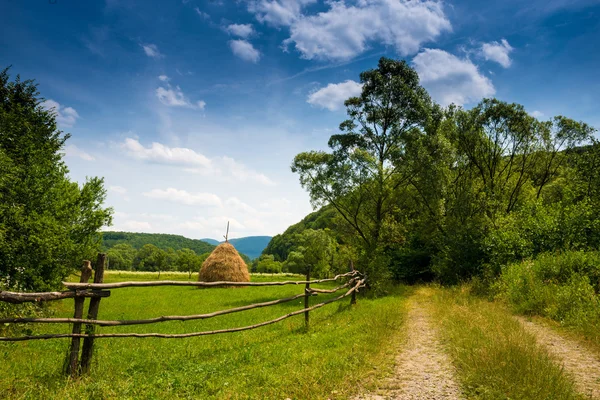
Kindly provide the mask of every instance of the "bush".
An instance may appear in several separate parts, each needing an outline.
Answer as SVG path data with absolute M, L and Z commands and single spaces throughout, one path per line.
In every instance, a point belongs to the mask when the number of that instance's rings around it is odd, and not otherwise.
M 588 332 L 597 331 L 600 326 L 600 252 L 567 251 L 560 253 L 544 253 L 535 259 L 512 264 L 504 268 L 496 287 L 500 297 L 509 302 L 517 312 L 545 316 L 560 322 L 565 325 L 573 326 Z

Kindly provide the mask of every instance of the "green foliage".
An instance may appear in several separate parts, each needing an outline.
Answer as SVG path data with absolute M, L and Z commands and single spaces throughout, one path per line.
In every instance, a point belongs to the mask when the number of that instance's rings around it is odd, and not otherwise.
M 445 289 L 437 290 L 433 293 L 436 321 L 441 328 L 442 335 L 446 343 L 467 398 L 496 400 L 497 399 L 581 399 L 574 385 L 573 379 L 538 344 L 535 339 L 525 331 L 518 321 L 499 304 L 470 296 L 467 291 L 457 288 L 453 290 Z
M 406 144 L 415 131 L 424 130 L 433 106 L 426 91 L 419 84 L 418 74 L 405 62 L 381 58 L 377 68 L 361 73 L 360 78 L 363 88 L 360 96 L 346 100 L 348 119 L 340 124 L 341 134 L 332 135 L 328 143 L 332 152 L 314 151 L 297 154 L 292 165 L 292 171 L 299 174 L 300 183 L 308 190 L 313 206 L 331 205 L 353 231 L 357 244 L 367 256 L 374 255 L 382 242 L 383 224 L 396 212 L 395 190 L 404 187 L 409 181 L 410 171 L 406 170 L 407 164 L 403 160 L 406 154 Z M 386 265 L 374 267 L 386 269 Z
M 502 272 L 498 285 L 499 295 L 513 305 L 517 312 L 542 315 L 567 324 L 576 324 L 579 319 L 589 320 L 593 319 L 600 324 L 600 253 L 596 252 L 569 251 L 561 253 L 544 253 L 533 260 L 509 265 Z
M 326 206 L 308 215 L 301 221 L 287 228 L 284 233 L 274 236 L 263 251 L 263 255 L 272 254 L 276 261 L 284 261 L 288 258 L 288 254 L 295 245 L 296 235 L 300 234 L 307 229 L 319 230 L 320 229 L 328 229 L 336 234 L 336 239 L 339 243 L 343 243 L 341 236 L 343 232 L 339 222 L 339 216 L 334 208 L 330 206 Z
M 135 248 L 129 244 L 125 243 L 119 243 L 111 248 L 107 251 L 107 255 L 109 262 L 109 268 L 115 270 L 133 270 L 133 263 L 137 252 Z
M 188 272 L 189 276 L 194 272 L 198 272 L 201 268 L 202 264 L 211 253 L 204 253 L 198 256 L 192 249 L 182 249 L 177 251 L 177 257 L 175 263 L 177 270 L 183 272 Z
M 133 266 L 134 270 L 145 271 L 158 271 L 165 270 L 166 264 L 167 254 L 166 252 L 151 244 L 146 244 L 138 251 L 133 261 Z
M 64 144 L 70 136 L 58 130 L 53 112 L 45 110 L 41 105 L 42 100 L 33 81 L 9 80 L 8 69 L 0 72 L 0 245 L 0 277 L 8 287 L 24 290 L 42 291 L 57 288 L 63 279 L 86 258 L 91 259 L 99 249 L 99 229 L 103 226 L 110 225 L 112 210 L 101 207 L 106 195 L 102 178 L 90 178 L 82 185 L 69 180 L 67 167 L 62 160 Z
M 345 300 L 311 311 L 311 329 L 307 335 L 304 331 L 304 320 L 302 315 L 272 325 L 228 335 L 214 335 L 183 340 L 143 339 L 96 340 L 94 350 L 93 379 L 82 378 L 76 381 L 64 378 L 57 357 L 63 357 L 68 346 L 67 341 L 45 340 L 14 343 L 0 342 L 0 392 L 11 398 L 54 399 L 113 399 L 124 398 L 147 399 L 324 399 L 334 396 L 338 398 L 353 398 L 364 384 L 369 390 L 393 368 L 395 350 L 405 319 L 405 288 L 399 287 L 389 297 L 377 299 L 359 299 L 356 307 L 349 308 Z M 113 290 L 110 298 L 103 299 L 99 316 L 103 319 L 134 319 L 207 312 L 292 296 L 303 292 L 303 286 L 288 285 L 270 287 L 202 290 L 178 287 L 144 288 Z M 103 332 L 141 332 L 180 333 L 245 326 L 272 319 L 303 308 L 303 299 L 283 304 L 204 320 L 103 328 Z M 109 270 L 105 276 L 105 282 L 156 279 L 156 274 L 134 273 L 115 273 Z M 52 302 L 57 317 L 73 317 L 73 300 Z M 58 324 L 31 325 L 34 334 L 65 332 L 65 327 Z M 253 281 L 290 280 L 290 277 L 253 277 Z M 168 279 L 187 281 L 187 274 L 171 274 Z M 332 294 L 311 298 L 311 302 L 326 300 L 336 295 Z M 327 289 L 336 285 L 330 284 L 318 286 Z
M 269 254 L 265 254 L 254 260 L 252 264 L 252 269 L 251 267 L 252 272 L 263 273 L 281 273 L 283 266 L 281 262 L 275 261 L 274 256 Z
M 296 245 L 289 254 L 283 268 L 287 272 L 305 274 L 310 270 L 311 277 L 320 278 L 329 276 L 331 272 L 333 260 L 336 249 L 336 245 L 334 240 L 325 230 L 318 230 L 308 229 L 299 234 L 295 239 Z
M 199 254 L 210 252 L 216 247 L 200 240 L 186 238 L 179 235 L 140 233 L 104 231 L 102 234 L 103 249 L 108 250 L 117 244 L 126 243 L 138 250 L 147 244 L 151 244 L 163 250 L 171 248 L 176 251 L 185 248 L 190 249 Z

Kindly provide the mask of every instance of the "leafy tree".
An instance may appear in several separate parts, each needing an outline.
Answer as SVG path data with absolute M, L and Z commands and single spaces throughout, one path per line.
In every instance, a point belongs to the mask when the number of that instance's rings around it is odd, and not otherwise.
M 191 275 L 194 271 L 199 271 L 203 262 L 210 253 L 205 253 L 202 255 L 197 255 L 194 251 L 190 249 L 185 248 L 177 251 L 176 267 L 177 266 L 177 271 L 188 272 L 190 279 Z
M 304 231 L 296 237 L 296 245 L 289 255 L 284 265 L 284 269 L 289 272 L 305 274 L 309 268 L 312 277 L 327 277 L 330 273 L 334 255 L 336 248 L 336 243 L 328 233 L 323 230 L 315 230 L 309 229 Z
M 136 254 L 136 250 L 131 245 L 124 243 L 120 243 L 109 249 L 107 253 L 110 268 L 116 270 L 131 270 L 133 267 L 133 262 L 135 258 Z
M 100 248 L 99 228 L 111 224 L 112 209 L 101 207 L 106 194 L 101 178 L 90 178 L 82 185 L 70 181 L 62 152 L 69 135 L 58 130 L 54 113 L 43 108 L 36 84 L 29 80 L 21 81 L 19 77 L 11 82 L 6 68 L 0 75 L 0 278 L 7 286 L 27 290 L 45 290 L 57 288 L 63 279 L 86 258 L 91 258 Z
M 252 263 L 252 272 L 265 273 L 278 273 L 282 272 L 282 263 L 275 260 L 273 255 L 268 254 L 262 255 Z
M 361 95 L 345 101 L 349 118 L 340 125 L 341 134 L 332 135 L 328 143 L 333 152 L 313 151 L 296 155 L 291 169 L 300 175 L 300 182 L 308 191 L 314 205 L 331 204 L 357 233 L 367 250 L 373 251 L 378 245 L 384 220 L 393 210 L 392 192 L 407 182 L 407 176 L 400 162 L 404 154 L 406 137 L 411 130 L 418 129 L 425 125 L 432 107 L 432 103 L 425 89 L 420 86 L 418 75 L 406 62 L 381 58 L 377 69 L 369 70 L 359 74 L 363 86 Z
M 335 208 L 344 220 L 354 231 L 363 250 L 363 262 L 373 282 L 387 277 L 387 265 L 372 262 L 376 253 L 381 253 L 383 226 L 392 224 L 397 208 L 395 194 L 399 189 L 408 185 L 411 172 L 404 160 L 407 156 L 405 148 L 416 132 L 422 132 L 429 124 L 433 114 L 439 113 L 424 88 L 420 86 L 418 74 L 404 61 L 381 58 L 376 69 L 366 71 L 360 74 L 360 80 L 363 85 L 361 96 L 348 99 L 345 103 L 349 118 L 339 126 L 342 133 L 331 136 L 328 144 L 332 152 L 314 151 L 298 154 L 292 165 L 292 171 L 299 174 L 301 184 L 308 190 L 313 206 L 329 204 Z
M 151 244 L 146 244 L 138 251 L 134 260 L 133 265 L 134 269 L 138 271 L 159 271 L 164 270 L 166 256 L 166 252 Z

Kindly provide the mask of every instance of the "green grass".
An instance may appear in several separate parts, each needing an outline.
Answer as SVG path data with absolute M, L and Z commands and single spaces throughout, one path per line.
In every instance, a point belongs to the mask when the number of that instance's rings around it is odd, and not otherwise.
M 583 398 L 576 393 L 572 379 L 560 368 L 510 314 L 503 305 L 477 298 L 458 288 L 453 289 L 428 289 L 434 301 L 434 314 L 440 326 L 443 339 L 446 343 L 467 397 L 474 399 L 520 399 L 524 400 L 561 399 L 565 400 Z
M 75 381 L 62 377 L 62 364 L 69 345 L 68 339 L 11 343 L 0 343 L 0 392 L 4 398 L 36 398 L 51 399 L 84 398 L 88 399 L 131 398 L 163 399 L 168 398 L 296 398 L 300 399 L 345 398 L 357 390 L 357 386 L 371 383 L 375 366 L 378 374 L 390 369 L 393 359 L 392 338 L 401 332 L 400 328 L 405 319 L 405 289 L 399 286 L 389 297 L 378 299 L 359 298 L 357 306 L 350 308 L 348 298 L 311 312 L 311 329 L 305 333 L 302 315 L 254 330 L 228 334 L 183 339 L 133 338 L 97 339 L 91 376 Z M 112 290 L 111 297 L 102 300 L 98 319 L 135 319 L 169 315 L 183 315 L 207 312 L 285 297 L 302 292 L 304 286 L 285 286 L 230 289 L 199 289 L 188 287 L 125 288 Z M 182 333 L 249 325 L 274 318 L 303 307 L 303 298 L 291 303 L 233 314 L 202 321 L 170 322 L 149 325 L 97 328 L 99 332 L 149 332 Z M 105 281 L 156 279 L 156 275 L 108 272 Z M 71 326 L 65 325 L 30 325 L 33 334 L 69 332 Z M 72 316 L 73 300 L 54 302 L 54 316 Z M 187 275 L 162 273 L 160 278 L 187 280 Z M 266 281 L 291 277 L 253 276 L 253 280 Z M 320 302 L 334 295 L 311 298 L 311 303 Z

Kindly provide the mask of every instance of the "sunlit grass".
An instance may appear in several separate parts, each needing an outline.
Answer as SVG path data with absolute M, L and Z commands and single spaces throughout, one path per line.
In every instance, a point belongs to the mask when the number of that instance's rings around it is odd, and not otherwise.
M 433 297 L 434 313 L 441 329 L 443 339 L 447 345 L 454 362 L 465 393 L 469 399 L 566 399 L 576 399 L 583 398 L 576 393 L 572 379 L 566 375 L 560 366 L 536 342 L 521 326 L 502 305 L 474 297 L 458 289 L 436 289 L 431 288 L 428 293 Z
M 3 361 L 0 365 L 0 393 L 9 398 L 245 398 L 345 398 L 370 376 L 374 366 L 389 366 L 393 359 L 391 338 L 400 333 L 405 314 L 403 288 L 399 286 L 392 295 L 381 299 L 359 298 L 357 306 L 350 307 L 348 298 L 312 312 L 310 330 L 305 332 L 303 315 L 251 331 L 183 339 L 131 338 L 97 339 L 91 376 L 73 382 L 62 376 L 62 365 L 69 343 L 67 339 L 0 344 Z M 110 297 L 101 301 L 99 319 L 133 319 L 202 313 L 285 297 L 303 292 L 303 285 L 277 287 L 255 287 L 228 289 L 200 289 L 189 287 L 126 288 L 112 290 Z M 303 298 L 290 303 L 198 321 L 170 322 L 148 325 L 97 328 L 98 332 L 139 332 L 184 333 L 249 325 L 274 318 L 303 307 Z M 104 282 L 153 279 L 157 276 L 109 271 Z M 69 332 L 69 325 L 35 325 L 32 334 Z M 55 316 L 72 316 L 73 300 L 55 302 Z M 253 276 L 255 281 L 289 280 L 291 277 Z M 161 279 L 188 279 L 187 274 L 161 274 Z M 312 304 L 331 298 L 333 294 L 310 299 Z

